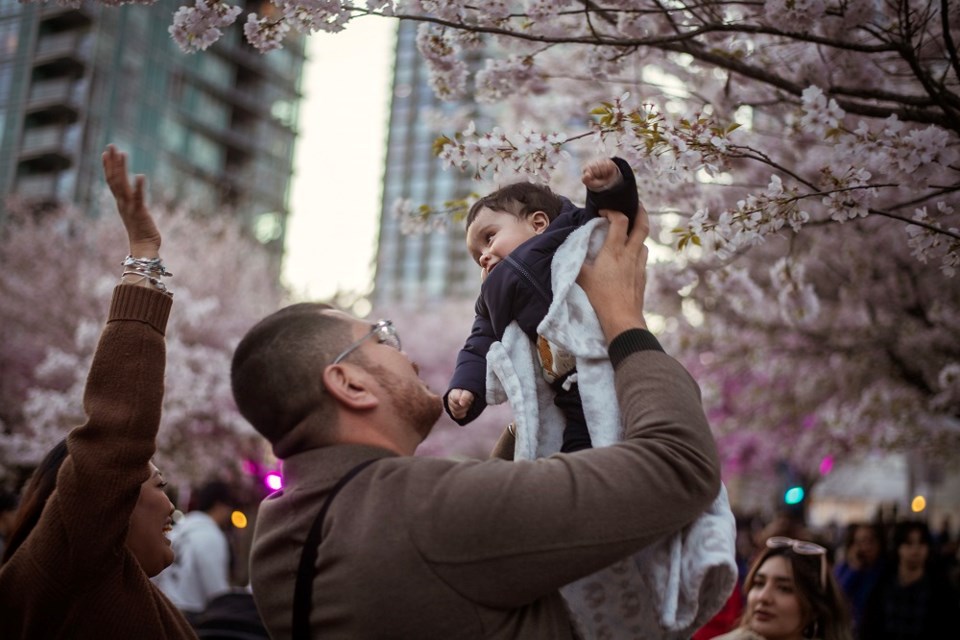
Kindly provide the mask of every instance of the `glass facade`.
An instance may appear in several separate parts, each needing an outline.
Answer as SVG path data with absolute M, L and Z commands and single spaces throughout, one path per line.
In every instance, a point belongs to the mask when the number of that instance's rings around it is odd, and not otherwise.
M 426 235 L 403 235 L 400 221 L 392 216 L 393 204 L 400 199 L 409 199 L 415 207 L 424 204 L 441 207 L 444 201 L 464 197 L 476 189 L 470 177 L 444 168 L 432 151 L 433 142 L 441 134 L 451 132 L 436 130 L 425 115 L 432 111 L 450 112 L 464 108 L 464 103 L 444 103 L 435 98 L 429 85 L 427 72 L 416 49 L 416 23 L 401 21 L 398 31 L 383 193 L 381 222 L 373 298 L 375 304 L 400 303 L 418 304 L 450 298 L 474 298 L 479 290 L 479 270 L 466 251 L 462 223 L 451 224 L 445 233 L 432 232 Z M 475 116 L 480 116 L 479 107 L 471 104 Z
M 184 54 L 171 39 L 167 29 L 182 0 L 160 0 L 149 6 L 107 7 L 85 0 L 76 9 L 54 4 L 21 4 L 16 0 L 0 0 L 0 192 L 17 194 L 36 202 L 65 201 L 93 211 L 101 184 L 99 153 L 109 141 L 129 152 L 131 169 L 151 176 L 151 184 L 165 199 L 184 201 L 216 211 L 232 211 L 244 225 L 276 251 L 279 270 L 295 139 L 304 51 L 303 38 L 289 40 L 282 51 L 261 56 L 240 37 L 243 19 L 228 29 L 223 38 L 204 53 Z M 258 2 L 247 0 L 245 13 L 258 9 Z

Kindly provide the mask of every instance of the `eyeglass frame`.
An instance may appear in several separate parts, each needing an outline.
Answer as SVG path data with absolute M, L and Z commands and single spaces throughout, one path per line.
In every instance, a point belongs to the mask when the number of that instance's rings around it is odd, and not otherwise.
M 351 344 L 333 360 L 332 365 L 340 364 L 348 355 L 358 348 L 368 339 L 372 336 L 377 336 L 379 344 L 388 343 L 391 341 L 396 343 L 389 346 L 394 346 L 398 351 L 402 350 L 401 345 L 401 341 L 397 331 L 391 320 L 381 319 L 372 325 L 371 330 L 362 337 Z
M 784 536 L 771 536 L 766 540 L 765 545 L 769 549 L 789 548 L 797 554 L 807 556 L 820 556 L 820 575 L 821 589 L 825 590 L 827 586 L 827 549 L 820 545 L 812 542 L 794 539 Z

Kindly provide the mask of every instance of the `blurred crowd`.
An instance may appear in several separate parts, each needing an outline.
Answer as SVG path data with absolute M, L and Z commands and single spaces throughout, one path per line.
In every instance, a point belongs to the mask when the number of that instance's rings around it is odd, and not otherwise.
M 750 577 L 773 540 L 810 545 L 813 550 L 820 548 L 850 617 L 844 622 L 856 640 L 922 639 L 943 637 L 960 613 L 960 530 L 947 515 L 934 527 L 921 520 L 890 517 L 814 529 L 786 511 L 767 521 L 755 514 L 737 515 L 737 561 L 740 579 L 723 610 L 694 636 L 694 640 L 716 638 L 747 624 L 748 585 L 755 587 Z M 236 491 L 218 480 L 194 489 L 188 501 L 191 508 L 176 524 L 170 536 L 178 560 L 153 580 L 178 607 L 203 638 L 267 638 L 247 586 L 245 536 L 231 524 L 230 514 L 239 506 Z M 16 513 L 17 499 L 12 493 L 0 493 L 0 554 Z
M 860 640 L 917 640 L 948 637 L 960 613 L 960 528 L 956 528 L 949 516 L 944 516 L 935 527 L 920 519 L 898 519 L 895 512 L 885 518 L 881 512 L 872 521 L 854 521 L 844 525 L 835 523 L 823 528 L 811 528 L 792 512 L 783 512 L 768 521 L 755 514 L 737 514 L 737 560 L 740 577 L 737 587 L 723 610 L 694 636 L 695 640 L 718 637 L 746 623 L 747 591 L 743 587 L 752 568 L 770 540 L 789 539 L 809 542 L 824 549 L 824 556 L 848 614 L 851 637 Z

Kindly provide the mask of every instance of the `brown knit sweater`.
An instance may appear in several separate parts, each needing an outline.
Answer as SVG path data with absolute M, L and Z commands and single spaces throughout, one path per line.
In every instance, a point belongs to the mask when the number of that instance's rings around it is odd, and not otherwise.
M 314 636 L 347 640 L 476 640 L 568 640 L 573 637 L 570 618 L 558 589 L 573 580 L 591 574 L 692 522 L 719 492 L 719 464 L 716 448 L 701 406 L 698 386 L 680 364 L 661 351 L 630 352 L 615 369 L 616 390 L 624 418 L 625 441 L 616 445 L 531 461 L 458 461 L 423 457 L 401 457 L 378 447 L 344 444 L 300 452 L 284 460 L 285 489 L 268 497 L 259 509 L 251 559 L 251 582 L 258 609 L 273 640 L 290 639 L 295 576 L 306 533 L 332 486 L 352 467 L 370 458 L 381 458 L 350 481 L 332 503 L 324 521 L 310 615 Z
M 87 381 L 84 399 L 87 422 L 68 434 L 68 455 L 57 477 L 57 489 L 47 503 L 37 527 L 7 563 L 0 568 L 0 637 L 4 640 L 70 638 L 125 639 L 196 638 L 186 620 L 150 581 L 125 544 L 129 520 L 148 472 L 148 463 L 155 451 L 163 394 L 165 362 L 164 332 L 171 305 L 171 298 L 149 288 L 121 284 L 114 291 L 108 322 L 102 334 Z

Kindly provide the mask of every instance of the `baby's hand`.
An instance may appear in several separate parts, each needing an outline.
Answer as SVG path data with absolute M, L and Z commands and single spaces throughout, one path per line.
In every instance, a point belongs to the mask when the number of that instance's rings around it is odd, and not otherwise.
M 465 417 L 468 411 L 472 405 L 474 400 L 474 394 L 469 391 L 461 389 L 452 389 L 447 396 L 448 408 L 452 416 L 457 419 L 461 419 Z
M 611 188 L 622 182 L 623 179 L 618 167 L 609 157 L 590 161 L 584 168 L 582 172 L 582 182 L 590 191 L 603 191 Z

